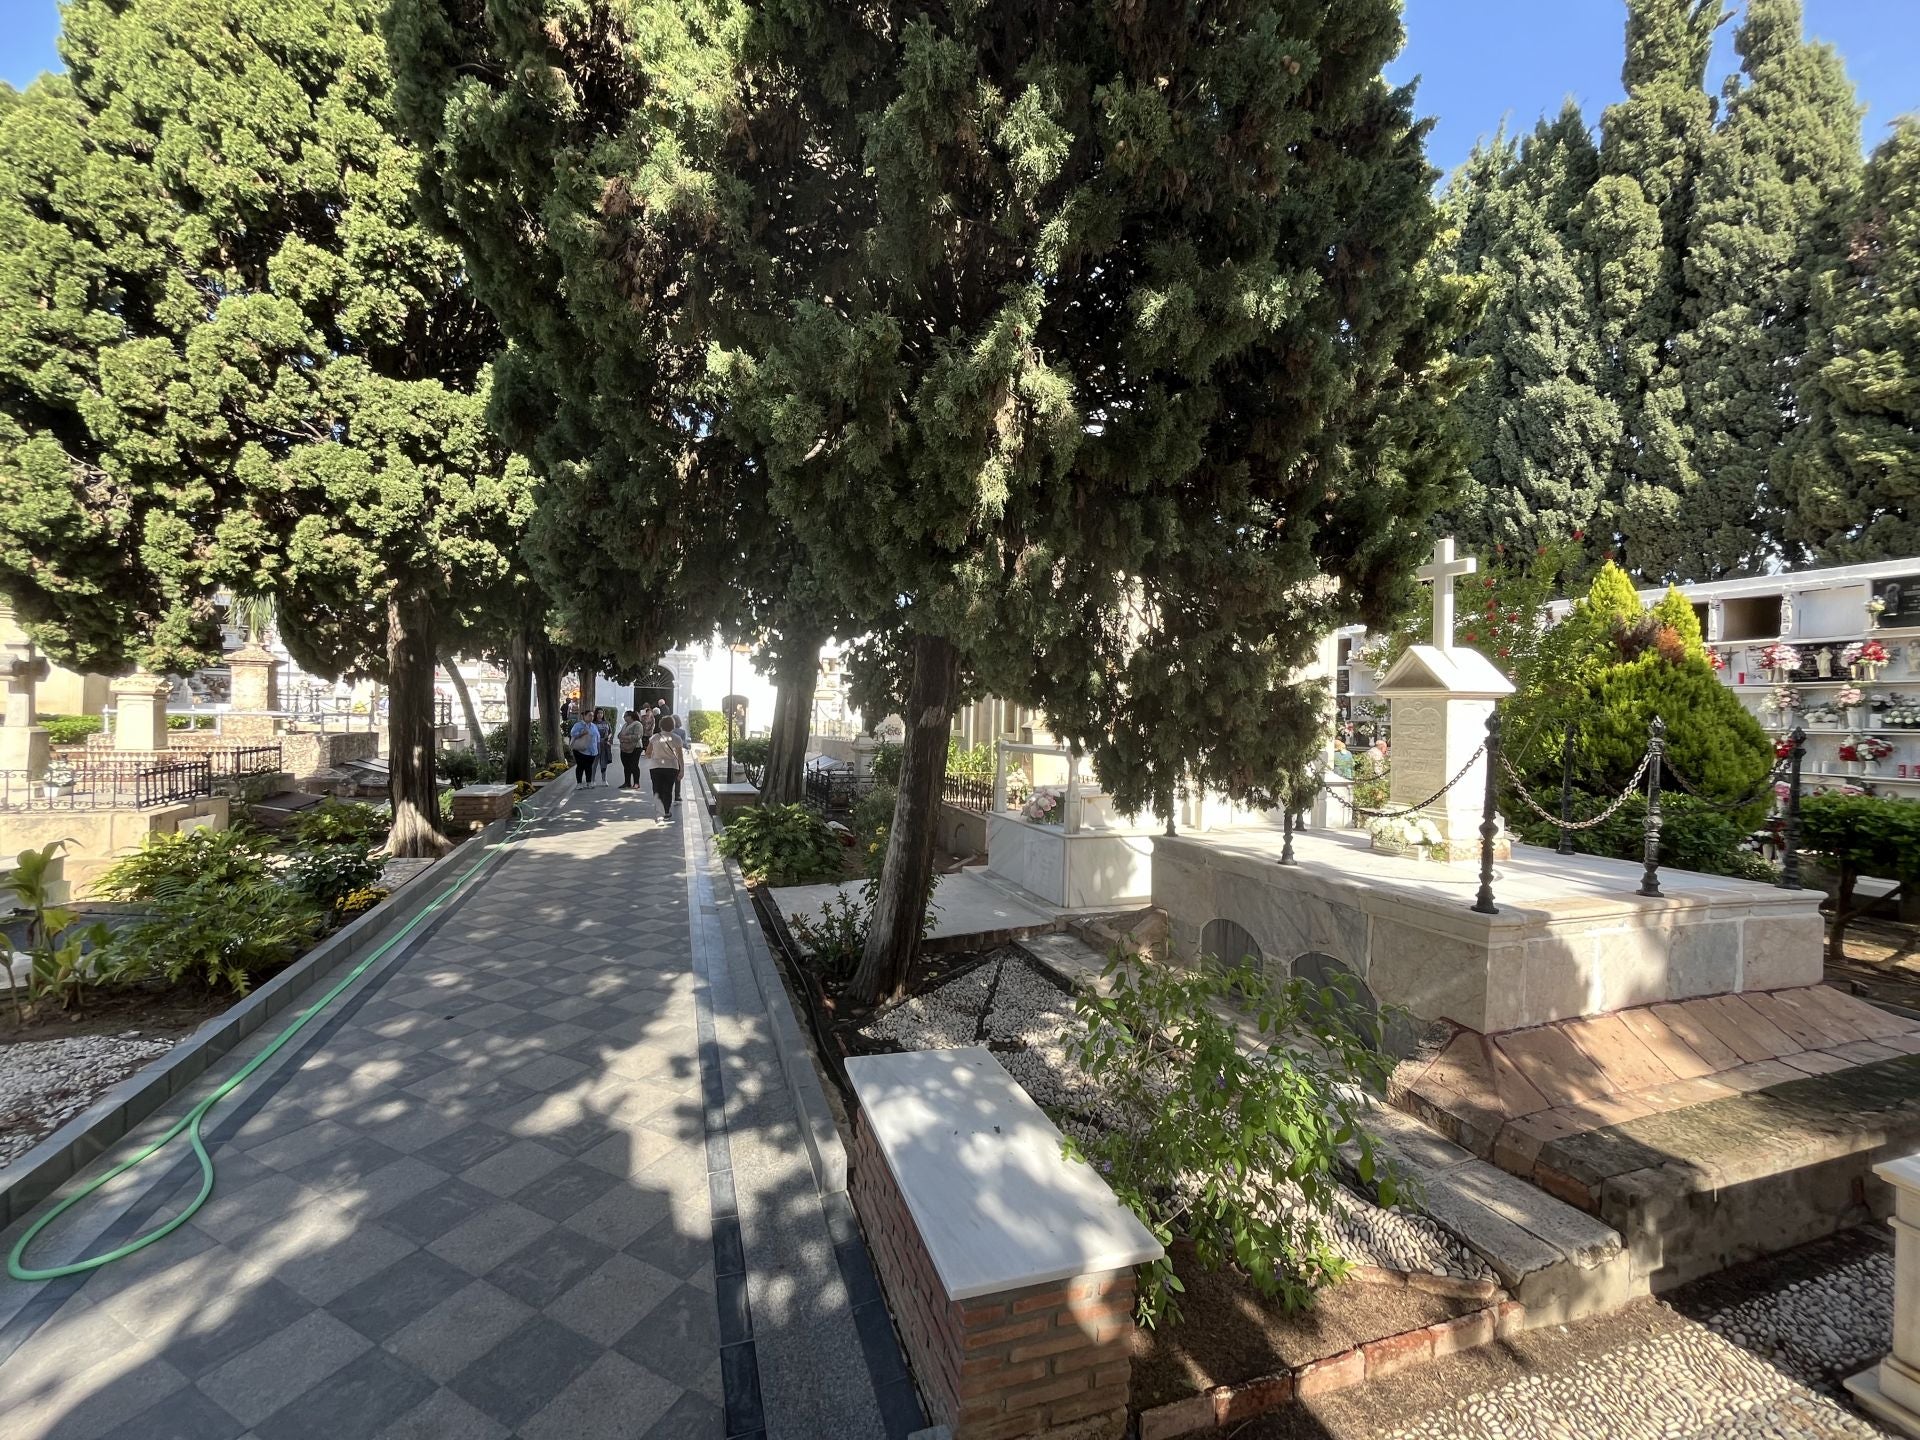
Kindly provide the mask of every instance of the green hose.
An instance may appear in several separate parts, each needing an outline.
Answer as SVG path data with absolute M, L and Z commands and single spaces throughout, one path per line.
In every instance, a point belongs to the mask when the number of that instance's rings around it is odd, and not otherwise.
M 372 966 L 439 909 L 476 874 L 489 858 L 485 853 L 394 934 L 378 946 L 274 1038 L 270 1044 L 146 1148 L 101 1175 L 45 1213 L 21 1236 L 8 1255 L 7 1272 L 15 1280 L 37 1282 L 90 1272 L 127 1257 L 160 1240 L 190 1220 L 211 1196 L 216 1170 L 201 1133 L 205 1116 L 263 1065 Z M 53 1268 L 28 1269 L 22 1257 L 46 1227 L 112 1180 L 160 1152 L 185 1131 L 203 1175 L 199 1191 L 187 1207 L 165 1223 L 108 1252 Z M 506 838 L 486 848 L 503 849 L 518 840 L 528 824 L 522 819 Z

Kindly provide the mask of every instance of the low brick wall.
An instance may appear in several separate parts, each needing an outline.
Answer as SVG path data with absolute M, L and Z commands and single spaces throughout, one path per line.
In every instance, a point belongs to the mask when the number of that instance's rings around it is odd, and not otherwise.
M 868 1236 L 883 1285 L 933 1422 L 950 1426 L 955 1440 L 997 1440 L 1033 1436 L 1062 1440 L 1114 1440 L 1125 1432 L 1128 1409 L 1134 1277 L 1131 1268 L 1086 1275 L 962 1301 L 949 1298 L 864 1116 L 856 1116 L 850 1159 L 850 1192 Z
M 478 827 L 511 817 L 517 797 L 513 785 L 489 784 L 455 790 L 452 800 L 452 821 L 457 828 Z

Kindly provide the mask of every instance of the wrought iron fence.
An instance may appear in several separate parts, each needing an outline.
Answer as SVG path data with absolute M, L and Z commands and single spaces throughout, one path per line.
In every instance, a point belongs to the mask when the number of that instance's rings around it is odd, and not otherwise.
M 0 771 L 0 811 L 69 811 L 115 809 L 144 809 L 211 796 L 214 772 L 208 759 L 196 757 L 155 764 L 138 760 L 90 758 L 83 764 L 57 760 L 38 776 L 23 770 Z
M 196 744 L 184 740 L 179 746 L 166 750 L 103 750 L 91 747 L 55 747 L 56 762 L 69 768 L 77 781 L 88 784 L 97 772 L 113 777 L 125 774 L 130 767 L 150 769 L 176 763 L 207 762 L 215 779 L 242 778 L 274 773 L 282 768 L 283 748 L 279 744 L 250 746 Z
M 804 784 L 804 802 L 828 819 L 850 815 L 859 800 L 874 789 L 876 782 L 871 775 L 856 775 L 850 770 L 815 769 L 807 773 Z
M 949 774 L 945 778 L 943 794 L 946 801 L 959 807 L 977 812 L 984 813 L 991 809 L 993 801 L 993 785 L 990 780 Z

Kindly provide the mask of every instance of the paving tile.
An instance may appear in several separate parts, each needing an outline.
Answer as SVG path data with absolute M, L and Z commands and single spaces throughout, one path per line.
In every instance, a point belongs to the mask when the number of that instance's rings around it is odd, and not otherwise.
M 714 1440 L 725 1433 L 723 1412 L 717 1404 L 700 1394 L 688 1390 L 646 1433 L 645 1440 Z M 909 1433 L 903 1429 L 891 1433 Z
M 490 1418 L 516 1428 L 547 1406 L 606 1351 L 581 1335 L 547 1318 L 535 1316 L 449 1381 L 449 1388 Z
M 294 1180 L 283 1175 L 275 1175 L 270 1178 L 232 1188 L 217 1186 L 208 1201 L 194 1216 L 192 1225 L 220 1242 L 233 1241 L 272 1221 L 280 1221 L 311 1195 Z
M 507 1440 L 512 1433 L 507 1427 L 485 1416 L 449 1390 L 440 1387 L 430 1397 L 379 1432 L 373 1440 Z
M 1722 1041 L 1717 1034 L 1704 1023 L 1696 1008 L 1702 1001 L 1691 1000 L 1684 1002 L 1655 1005 L 1650 1008 L 1655 1018 L 1663 1024 L 1708 1066 L 1710 1074 L 1733 1068 L 1745 1062 L 1736 1050 Z
M 364 1354 L 255 1427 L 259 1440 L 335 1440 L 374 1434 L 427 1400 L 437 1388 L 433 1381 L 389 1353 L 376 1349 Z
M 1864 1064 L 1897 1057 L 1905 1052 L 1875 1041 L 1862 1040 L 1836 1047 L 1828 1053 L 1854 1064 Z
M 601 1345 L 611 1346 L 679 1287 L 678 1278 L 625 1253 L 616 1253 L 546 1306 L 545 1314 Z
M 1886 1035 L 1911 1032 L 1914 1028 L 1914 1022 L 1892 1014 L 1832 986 L 1825 984 L 1806 988 L 1804 992 L 1808 1002 L 1821 1006 L 1829 1015 L 1852 1026 L 1862 1038 L 1877 1039 Z
M 425 1251 L 417 1251 L 343 1292 L 326 1305 L 326 1310 L 372 1340 L 381 1341 L 473 1283 L 468 1273 Z
M 484 1275 L 510 1256 L 553 1228 L 555 1222 L 508 1201 L 500 1201 L 462 1221 L 429 1246 L 434 1253 L 476 1275 Z
M 505 1150 L 512 1144 L 512 1138 L 501 1131 L 486 1124 L 473 1122 L 461 1129 L 420 1149 L 416 1153 L 422 1159 L 456 1175 Z
M 1795 1008 L 1782 1002 L 1777 996 L 1762 992 L 1753 992 L 1742 995 L 1742 1001 L 1783 1033 L 1797 1046 L 1803 1049 L 1816 1049 L 1838 1043 L 1829 1036 L 1826 1028 L 1807 1019 Z
M 1680 1077 L 1667 1067 L 1617 1015 L 1602 1015 L 1563 1023 L 1560 1027 L 1588 1058 L 1594 1061 L 1608 1078 L 1614 1092 L 1630 1092 L 1666 1084 Z
M 101 1440 L 235 1440 L 247 1428 L 195 1388 L 183 1388 L 169 1393 L 153 1406 L 105 1432 Z
M 579 1160 L 568 1160 L 510 1196 L 515 1202 L 551 1219 L 564 1220 L 624 1182 L 603 1170 Z
M 317 1310 L 199 1378 L 198 1388 L 245 1425 L 256 1426 L 371 1347 L 370 1341 L 342 1322 Z
M 1780 1052 L 1778 1046 L 1760 1032 L 1761 1020 L 1749 1007 L 1728 1005 L 1736 997 L 1718 996 L 1684 1002 L 1683 1009 L 1727 1048 L 1735 1053 L 1743 1065 L 1774 1059 Z M 1799 1049 L 1781 1035 L 1780 1040 L 1792 1049 Z
M 1498 1046 L 1489 1045 L 1488 1056 L 1490 1070 L 1502 1110 L 1509 1116 L 1520 1116 L 1548 1109 L 1550 1103 Z
M 199 1294 L 198 1287 L 168 1282 L 164 1276 L 145 1288 L 159 1303 L 146 1310 L 133 1327 L 156 1342 L 160 1357 L 190 1377 L 198 1377 L 258 1343 L 264 1337 L 304 1319 L 314 1308 L 311 1302 L 278 1280 L 253 1274 L 215 1295 Z M 134 1298 L 122 1294 L 122 1303 Z
M 1715 1068 L 1673 1030 L 1648 1006 L 1619 1012 L 1619 1019 L 1675 1078 L 1682 1080 L 1699 1078 L 1712 1073 Z
M 526 1440 L 624 1440 L 637 1435 L 652 1435 L 652 1425 L 667 1414 L 684 1393 L 683 1388 L 617 1354 L 606 1351 L 551 1402 L 522 1425 L 519 1434 Z
M 496 1197 L 463 1181 L 449 1177 L 440 1183 L 405 1199 L 388 1209 L 381 1220 L 386 1227 L 418 1244 L 425 1245 L 437 1240 L 450 1230 L 496 1203 Z
M 526 1187 L 567 1161 L 567 1156 L 532 1140 L 514 1140 L 501 1150 L 462 1172 L 460 1178 L 503 1199 Z
M 1804 1027 L 1811 1030 L 1817 1039 L 1809 1040 L 1783 1022 L 1778 1015 L 1771 1017 L 1809 1049 L 1821 1049 L 1865 1038 L 1856 1028 L 1838 1019 L 1811 997 L 1809 990 L 1827 988 L 1823 987 L 1803 987 L 1766 993 L 1765 998 L 1781 1010 L 1789 1013 Z
M 1852 1068 L 1849 1061 L 1836 1055 L 1811 1050 L 1800 1054 L 1780 1057 L 1782 1063 L 1809 1075 L 1832 1073 Z
M 1775 1058 L 1741 1066 L 1716 1074 L 1714 1082 L 1735 1091 L 1744 1093 L 1806 1078 L 1803 1073 Z
M 536 1309 L 548 1305 L 578 1280 L 595 1270 L 615 1253 L 612 1247 L 569 1229 L 553 1228 L 486 1273 L 488 1282 Z
M 1576 1104 L 1612 1089 L 1605 1075 L 1555 1026 L 1550 1025 L 1500 1034 L 1491 1039 L 1517 1067 L 1533 1087 L 1556 1106 Z
M 718 1321 L 713 1297 L 690 1285 L 682 1284 L 623 1336 L 613 1348 L 639 1364 L 687 1388 L 692 1388 L 713 1362 L 719 1347 Z
M 449 1381 L 533 1316 L 532 1309 L 482 1281 L 473 1282 L 388 1338 L 383 1347 L 442 1383 Z

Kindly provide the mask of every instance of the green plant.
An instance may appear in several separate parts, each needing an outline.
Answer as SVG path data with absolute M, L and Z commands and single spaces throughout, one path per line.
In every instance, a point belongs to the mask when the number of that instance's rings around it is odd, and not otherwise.
M 750 737 L 736 736 L 733 742 L 732 754 L 736 763 L 756 771 L 763 769 L 768 760 L 770 752 L 770 739 L 766 737 Z
M 490 767 L 487 761 L 469 748 L 457 747 L 442 752 L 437 761 L 441 778 L 456 787 L 472 783 L 490 772 Z
M 881 742 L 871 754 L 869 770 L 876 782 L 891 787 L 897 787 L 900 777 L 903 755 L 903 746 L 890 742 Z
M 1863 795 L 1826 794 L 1808 797 L 1801 804 L 1799 843 L 1804 850 L 1821 854 L 1836 873 L 1836 892 L 1829 906 L 1828 963 L 1843 963 L 1845 929 L 1864 907 L 1856 906 L 1854 898 L 1858 880 L 1865 875 L 1896 881 L 1902 889 L 1920 881 L 1920 803 Z
M 897 791 L 893 786 L 877 784 L 856 802 L 848 823 L 853 832 L 863 871 L 869 879 L 877 879 L 885 856 L 887 839 L 897 799 Z
M 216 716 L 210 715 L 169 715 L 167 723 L 169 730 L 180 731 L 192 730 L 211 731 L 216 727 Z
M 687 717 L 688 731 L 694 741 L 707 747 L 710 751 L 719 752 L 724 751 L 727 741 L 727 727 L 724 713 L 716 710 L 692 710 Z
M 807 950 L 816 969 L 832 978 L 843 979 L 851 975 L 864 948 L 877 892 L 877 879 L 871 878 L 856 892 L 842 889 L 811 915 L 797 912 L 789 917 L 789 926 L 793 934 Z
M 1085 1029 L 1068 1046 L 1124 1118 L 1086 1140 L 1067 1142 L 1068 1154 L 1090 1162 L 1165 1246 L 1184 1235 L 1204 1268 L 1236 1267 L 1258 1291 L 1297 1309 L 1348 1268 L 1327 1231 L 1343 1146 L 1351 1146 L 1360 1182 L 1375 1187 L 1381 1205 L 1396 1204 L 1401 1182 L 1359 1122 L 1369 1103 L 1363 1091 L 1383 1089 L 1394 1062 L 1380 1047 L 1382 1021 L 1360 1005 L 1350 984 L 1316 986 L 1299 978 L 1273 987 L 1250 965 L 1179 970 L 1115 961 L 1108 969 L 1108 993 L 1082 995 L 1074 1002 Z M 1143 1325 L 1177 1317 L 1177 1294 L 1184 1288 L 1165 1257 L 1144 1268 L 1138 1304 Z M 1222 1012 L 1236 1007 L 1253 1020 L 1263 1044 L 1249 1048 Z
M 1668 791 L 1662 795 L 1662 827 L 1659 852 L 1661 866 L 1772 883 L 1778 877 L 1774 867 L 1746 844 L 1751 831 L 1732 813 L 1711 808 L 1688 795 Z M 1575 853 L 1601 855 L 1637 863 L 1643 859 L 1646 809 L 1645 797 L 1635 794 L 1598 826 L 1571 833 Z M 1548 848 L 1558 844 L 1559 827 L 1515 807 L 1510 822 L 1521 841 Z M 1597 812 L 1602 802 L 1577 794 L 1572 816 L 1577 822 Z
M 151 837 L 139 850 L 115 863 L 97 885 L 110 898 L 141 903 L 148 917 L 113 936 L 108 948 L 117 973 L 131 976 L 158 975 L 175 984 L 188 980 L 245 993 L 259 975 L 288 962 L 311 935 L 322 917 L 313 903 L 275 872 L 267 843 L 258 836 L 232 831 L 197 830 L 181 835 Z
M 991 745 L 983 743 L 970 748 L 963 747 L 957 739 L 950 739 L 949 744 L 946 774 L 951 777 L 984 781 L 991 781 L 994 769 L 994 749 Z
M 295 850 L 288 861 L 287 876 L 290 887 L 308 900 L 324 914 L 340 913 L 348 896 L 375 885 L 384 869 L 385 859 L 357 847 L 344 845 L 316 845 Z
M 296 818 L 293 828 L 295 838 L 302 844 L 338 844 L 370 849 L 384 841 L 389 825 L 388 814 L 377 807 L 359 802 L 343 801 L 330 797 L 317 806 L 303 812 Z
M 65 841 L 52 841 L 39 848 L 20 851 L 13 869 L 0 882 L 11 893 L 17 907 L 28 913 L 29 999 L 58 994 L 64 1008 L 78 1008 L 84 987 L 99 982 L 104 973 L 100 963 L 101 950 L 108 936 L 104 924 L 80 926 L 78 912 L 52 903 L 54 863 L 65 848 Z M 20 999 L 9 965 L 8 986 L 16 1020 L 21 1017 Z
M 749 883 L 782 886 L 838 879 L 843 872 L 844 847 L 820 815 L 801 805 L 748 808 L 734 813 L 715 843 L 723 855 L 736 859 Z
M 102 732 L 104 725 L 103 717 L 95 715 L 69 715 L 38 715 L 39 724 L 46 730 L 50 743 L 61 746 L 82 744 L 90 736 Z

